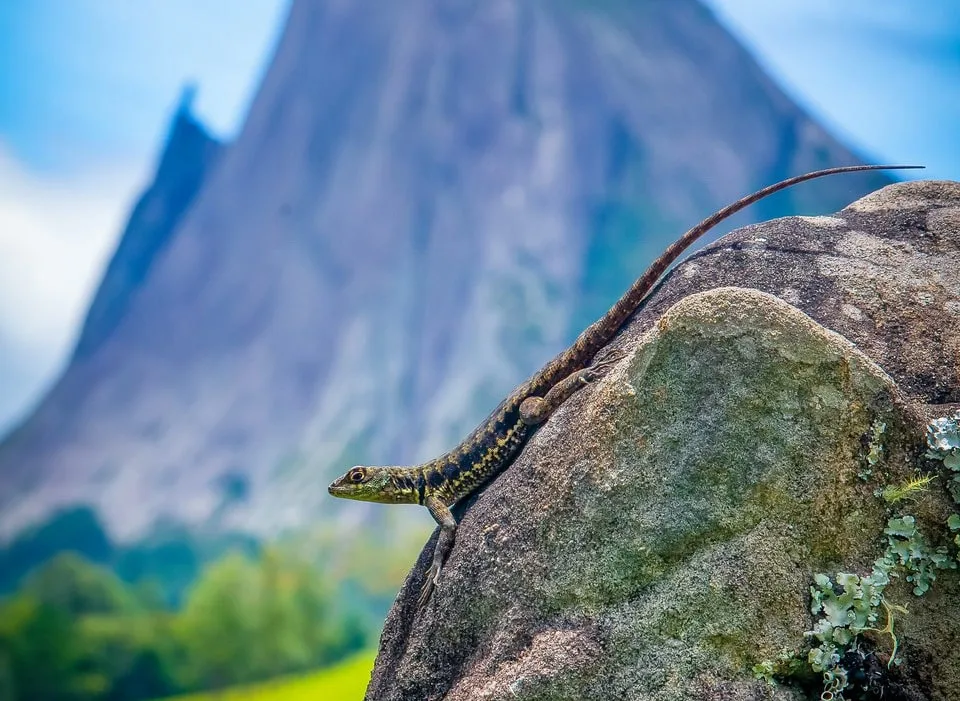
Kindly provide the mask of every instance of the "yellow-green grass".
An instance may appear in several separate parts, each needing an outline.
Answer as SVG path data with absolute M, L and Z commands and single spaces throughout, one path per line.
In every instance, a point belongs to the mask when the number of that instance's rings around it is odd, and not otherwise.
M 326 669 L 306 675 L 278 679 L 256 684 L 234 687 L 222 690 L 174 697 L 168 701 L 299 701 L 303 700 L 318 701 L 362 701 L 369 680 L 375 653 L 365 652 Z

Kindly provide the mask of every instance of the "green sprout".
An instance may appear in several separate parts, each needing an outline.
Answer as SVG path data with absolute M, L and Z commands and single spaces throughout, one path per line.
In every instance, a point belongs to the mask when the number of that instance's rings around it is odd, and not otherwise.
M 908 499 L 916 497 L 919 493 L 926 491 L 927 487 L 936 477 L 935 475 L 927 475 L 914 478 L 907 482 L 899 485 L 891 485 L 883 489 L 880 494 L 887 503 L 892 504 Z

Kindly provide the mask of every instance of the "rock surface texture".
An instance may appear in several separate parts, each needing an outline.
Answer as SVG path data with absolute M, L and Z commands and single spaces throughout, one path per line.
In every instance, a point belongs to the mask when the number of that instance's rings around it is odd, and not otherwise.
M 937 466 L 923 457 L 924 422 L 960 400 L 960 183 L 928 181 L 887 186 L 829 217 L 782 219 L 740 229 L 687 260 L 675 270 L 615 342 L 631 352 L 607 377 L 576 395 L 544 426 L 510 469 L 463 508 L 456 544 L 430 603 L 417 613 L 416 601 L 433 543 L 429 543 L 389 614 L 367 699 L 525 700 L 819 699 L 823 682 L 812 672 L 775 687 L 755 678 L 750 667 L 786 651 L 805 661 L 811 642 L 810 587 L 817 572 L 866 574 L 883 550 L 883 530 L 889 518 L 909 511 L 935 544 L 948 542 L 946 518 L 956 508 L 939 479 L 915 500 L 891 505 L 874 492 Z M 901 578 L 890 585 L 884 598 L 910 610 L 896 621 L 902 664 L 888 669 L 891 637 L 866 632 L 861 647 L 874 661 L 872 691 L 845 698 L 960 699 L 960 579 L 954 570 L 942 573 L 927 594 L 918 598 Z M 864 479 L 866 437 L 877 421 L 885 422 L 882 462 Z

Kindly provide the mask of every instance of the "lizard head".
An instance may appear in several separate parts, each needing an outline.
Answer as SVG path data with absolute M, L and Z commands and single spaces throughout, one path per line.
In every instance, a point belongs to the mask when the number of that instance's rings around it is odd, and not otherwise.
M 370 502 L 387 503 L 418 503 L 418 492 L 411 480 L 402 474 L 403 468 L 359 466 L 355 466 L 328 486 L 328 492 L 336 497 Z

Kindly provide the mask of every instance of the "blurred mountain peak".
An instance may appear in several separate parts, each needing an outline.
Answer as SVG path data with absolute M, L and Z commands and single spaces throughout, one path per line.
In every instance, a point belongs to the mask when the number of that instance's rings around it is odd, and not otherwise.
M 155 178 L 135 204 L 116 250 L 110 261 L 86 316 L 74 352 L 74 360 L 90 356 L 118 325 L 136 291 L 144 284 L 153 265 L 169 242 L 183 216 L 192 204 L 201 186 L 218 159 L 223 147 L 193 114 L 192 107 L 197 89 L 195 84 L 189 83 L 183 88 L 158 160 Z
M 180 95 L 176 112 L 178 118 L 182 116 L 187 118 L 191 118 L 193 113 L 193 107 L 199 87 L 195 81 L 188 81 L 181 89 Z

